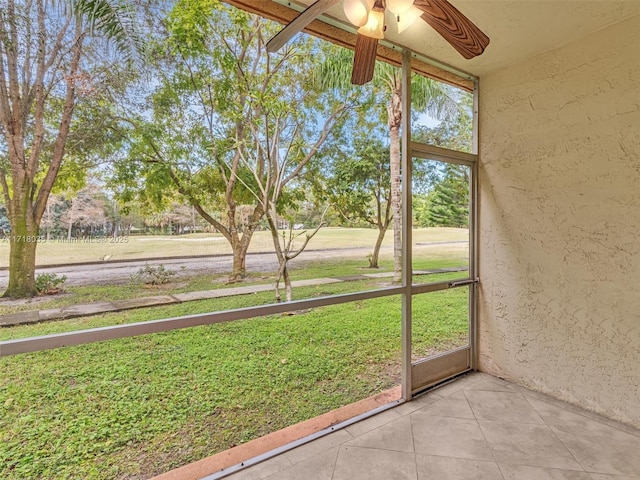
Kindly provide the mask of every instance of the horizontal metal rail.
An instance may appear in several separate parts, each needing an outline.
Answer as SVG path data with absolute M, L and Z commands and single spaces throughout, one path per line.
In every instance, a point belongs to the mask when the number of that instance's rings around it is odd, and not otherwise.
M 411 141 L 411 152 L 413 157 L 433 160 L 437 160 L 445 162 L 469 166 L 473 166 L 478 160 L 478 155 L 466 153 L 430 145 L 415 142 Z
M 479 283 L 479 279 L 478 278 L 472 279 L 473 278 L 470 278 L 466 279 L 457 281 L 453 281 L 449 282 L 449 287 L 453 288 L 471 285 Z
M 403 292 L 403 287 L 390 287 L 388 288 L 303 300 L 216 312 L 143 322 L 90 329 L 50 335 L 4 341 L 0 342 L 0 357 L 9 356 L 57 348 L 87 344 L 103 341 L 207 325 L 314 308 L 397 295 Z
M 439 291 L 448 289 L 461 287 L 477 283 L 479 281 L 469 278 L 463 278 L 458 280 L 420 284 L 413 284 L 411 288 L 411 294 L 415 295 Z

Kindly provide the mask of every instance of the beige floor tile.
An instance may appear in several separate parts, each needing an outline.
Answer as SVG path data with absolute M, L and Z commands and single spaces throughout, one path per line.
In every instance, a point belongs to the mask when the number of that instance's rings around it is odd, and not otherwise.
M 592 480 L 640 480 L 640 476 L 624 476 L 604 474 L 597 474 L 594 473 L 590 474 Z
M 588 473 L 579 471 L 546 468 L 514 465 L 500 464 L 501 469 L 505 480 L 592 480 Z
M 392 410 L 388 410 L 366 419 L 351 425 L 345 429 L 349 433 L 355 438 L 369 432 L 370 431 L 380 427 L 394 420 L 397 420 L 403 416 L 396 411 L 397 407 Z
M 414 449 L 411 420 L 407 415 L 391 423 L 371 431 L 346 443 L 345 446 L 353 446 L 397 451 L 413 453 Z
M 332 480 L 339 450 L 339 446 L 311 457 L 304 461 L 300 462 L 269 477 L 265 480 Z
M 581 466 L 576 461 L 573 456 L 558 439 L 550 427 L 544 425 L 517 423 L 506 423 L 483 420 L 478 420 L 483 433 L 498 463 L 544 467 L 583 471 Z
M 270 459 L 225 478 L 229 480 L 262 480 L 276 473 L 284 470 L 292 466 L 291 462 L 283 455 L 279 455 Z
M 353 437 L 345 430 L 340 430 L 325 436 L 287 452 L 284 454 L 291 463 L 295 465 L 295 464 L 308 459 L 313 456 L 331 449 L 353 439 Z
M 543 424 L 543 421 L 536 411 L 522 394 L 518 393 L 474 390 L 465 390 L 466 397 L 476 418 L 479 419 L 513 423 L 524 423 Z
M 595 420 L 586 416 L 575 413 L 565 408 L 560 407 L 547 402 L 530 397 L 526 397 L 528 401 L 547 425 L 585 427 Z
M 510 383 L 506 385 L 505 384 L 505 389 L 509 391 L 512 391 L 521 393 L 525 393 L 532 392 L 532 391 L 523 386 L 520 385 L 516 383 Z
M 444 397 L 435 392 L 429 392 L 429 393 L 422 395 L 411 401 L 398 406 L 393 409 L 396 412 L 402 415 L 407 415 L 412 413 L 423 408 L 432 404 L 443 398 Z
M 468 419 L 448 417 L 435 417 L 419 411 L 411 415 L 414 439 L 414 446 L 416 453 L 428 455 L 443 456 L 492 461 L 493 457 L 491 452 L 475 419 Z
M 414 455 L 410 453 L 348 446 L 341 446 L 332 480 L 417 480 L 416 468 Z M 304 479 L 315 480 L 315 477 L 299 477 Z
M 495 462 L 489 462 L 457 458 L 419 455 L 416 455 L 416 460 L 418 475 L 418 480 L 502 480 L 502 476 L 500 471 Z
M 448 396 L 465 388 L 469 388 L 479 380 L 473 374 L 469 374 L 437 388 L 432 391 L 443 397 Z
M 586 427 L 558 426 L 551 427 L 555 433 L 587 471 L 595 473 L 602 473 L 618 475 L 640 476 L 640 437 L 633 435 L 595 421 L 586 425 Z
M 469 418 L 471 419 L 475 418 L 463 390 L 461 390 L 437 401 L 432 404 L 422 408 L 420 411 L 426 414 L 435 416 L 444 417 Z
M 494 379 L 480 378 L 475 382 L 466 387 L 465 386 L 465 390 L 479 390 L 488 391 L 507 392 L 512 391 L 508 382 L 498 379 Z
M 485 374 L 472 374 L 409 402 L 285 453 L 227 478 L 232 480 L 640 480 L 640 432 L 589 412 Z

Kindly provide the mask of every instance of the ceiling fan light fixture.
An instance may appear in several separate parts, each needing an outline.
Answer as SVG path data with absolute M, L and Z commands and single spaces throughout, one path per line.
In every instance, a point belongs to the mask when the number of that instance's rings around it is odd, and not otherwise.
M 387 0 L 386 5 L 387 9 L 397 16 L 401 15 L 409 10 L 413 6 L 414 0 Z
M 412 5 L 409 10 L 404 13 L 397 16 L 398 26 L 398 32 L 401 33 L 408 28 L 421 16 L 423 12 L 418 8 Z
M 361 27 L 366 25 L 368 19 L 369 11 L 373 5 L 369 5 L 370 2 L 366 0 L 344 0 L 343 7 L 344 12 L 347 18 L 354 26 Z
M 363 26 L 358 29 L 358 33 L 371 38 L 380 39 L 384 39 L 384 11 L 382 10 L 374 9 L 369 12 L 367 23 Z

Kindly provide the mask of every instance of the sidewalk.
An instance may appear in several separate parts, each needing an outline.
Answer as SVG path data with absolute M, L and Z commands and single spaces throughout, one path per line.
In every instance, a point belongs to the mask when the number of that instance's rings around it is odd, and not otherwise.
M 7 327 L 88 316 L 133 309 L 183 303 L 184 302 L 250 294 L 274 290 L 273 283 L 263 285 L 251 285 L 211 290 L 163 295 L 95 303 L 48 309 L 28 311 L 5 315 L 0 315 L 0 327 Z M 344 277 L 321 278 L 295 281 L 291 282 L 293 287 L 301 287 L 378 278 L 387 278 L 393 276 L 393 272 L 355 275 Z M 425 275 L 466 271 L 466 267 L 414 271 L 414 275 Z

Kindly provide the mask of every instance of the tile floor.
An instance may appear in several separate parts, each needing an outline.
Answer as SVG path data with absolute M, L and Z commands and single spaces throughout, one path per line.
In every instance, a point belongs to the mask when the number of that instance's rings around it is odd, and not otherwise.
M 231 480 L 515 480 L 607 480 L 640 479 L 640 431 L 482 373 L 473 373 L 416 399 L 227 477 Z

